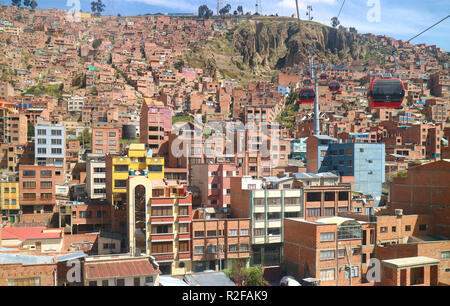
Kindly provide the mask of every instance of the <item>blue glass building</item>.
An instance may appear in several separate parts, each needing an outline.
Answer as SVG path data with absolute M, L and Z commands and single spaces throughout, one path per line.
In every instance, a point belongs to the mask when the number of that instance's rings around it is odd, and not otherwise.
M 341 176 L 354 176 L 354 186 L 353 190 L 362 192 L 367 195 L 373 195 L 375 206 L 378 206 L 381 199 L 382 191 L 382 184 L 385 180 L 385 144 L 375 143 L 330 143 L 326 155 L 320 165 L 319 172 L 335 172 Z

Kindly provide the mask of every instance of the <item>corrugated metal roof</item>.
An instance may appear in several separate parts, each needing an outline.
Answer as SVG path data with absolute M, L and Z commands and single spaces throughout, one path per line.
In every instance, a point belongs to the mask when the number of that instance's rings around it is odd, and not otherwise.
M 72 253 L 59 256 L 57 256 L 57 260 L 58 262 L 62 262 L 71 260 L 85 257 L 88 255 L 83 252 L 78 252 L 76 253 Z
M 27 255 L 8 253 L 0 253 L 0 264 L 14 263 L 29 264 L 37 264 L 54 263 L 54 259 L 53 256 L 39 256 Z
M 149 275 L 156 274 L 157 272 L 154 268 L 152 264 L 146 259 L 141 259 L 139 260 L 132 260 L 109 262 L 103 262 L 99 263 L 91 262 L 85 264 L 86 276 L 87 279 L 107 278 L 132 276 Z

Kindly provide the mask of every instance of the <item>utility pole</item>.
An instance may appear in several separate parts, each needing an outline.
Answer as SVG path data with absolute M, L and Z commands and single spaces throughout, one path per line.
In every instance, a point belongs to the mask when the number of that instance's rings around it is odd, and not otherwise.
M 320 126 L 319 117 L 319 92 L 317 76 L 317 70 L 318 66 L 314 67 L 315 88 L 315 93 L 314 112 L 314 136 L 318 136 L 320 135 L 320 131 L 319 124 Z

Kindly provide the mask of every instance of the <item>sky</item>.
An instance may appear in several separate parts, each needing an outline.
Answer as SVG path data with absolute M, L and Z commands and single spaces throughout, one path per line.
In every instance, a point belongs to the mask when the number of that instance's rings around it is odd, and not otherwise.
M 342 25 L 346 27 L 354 27 L 361 33 L 371 33 L 390 36 L 399 39 L 408 40 L 428 27 L 447 16 L 450 12 L 450 0 L 299 0 L 300 19 L 307 20 L 306 7 L 310 4 L 313 8 L 312 16 L 314 21 L 329 25 L 332 17 L 337 16 L 343 1 L 345 2 L 339 18 Z M 128 16 L 150 13 L 190 13 L 197 14 L 199 5 L 205 4 L 216 13 L 217 0 L 102 0 L 106 7 L 104 14 Z M 450 17 L 437 26 L 412 41 L 413 44 L 425 43 L 429 45 L 436 45 L 450 52 Z M 260 12 L 265 15 L 277 14 L 281 16 L 290 16 L 296 13 L 296 7 L 295 0 L 261 0 Z M 90 0 L 36 0 L 38 4 L 38 9 L 56 8 L 69 10 L 73 5 L 68 4 L 79 1 L 82 12 L 90 12 Z M 244 12 L 255 13 L 255 0 L 221 0 L 223 5 L 230 4 L 232 13 L 239 4 L 243 6 Z M 0 0 L 1 5 L 10 5 L 11 0 Z

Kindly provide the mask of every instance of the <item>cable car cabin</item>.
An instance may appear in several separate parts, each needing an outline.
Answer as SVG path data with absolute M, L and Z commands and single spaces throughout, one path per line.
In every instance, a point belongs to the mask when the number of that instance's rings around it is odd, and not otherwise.
M 320 75 L 320 80 L 326 80 L 327 78 L 327 74 L 324 73 Z
M 313 103 L 315 100 L 316 95 L 314 89 L 310 88 L 302 88 L 299 93 L 299 99 L 301 104 Z
M 332 92 L 338 92 L 340 91 L 340 87 L 341 87 L 339 83 L 340 82 L 335 81 L 331 81 L 333 82 L 330 82 L 329 87 L 329 91 Z
M 306 86 L 311 86 L 312 84 L 312 83 L 311 79 L 304 79 L 303 84 Z
M 370 102 L 370 106 L 373 108 L 396 108 L 400 107 L 403 101 L 405 94 L 405 88 L 403 82 L 399 79 L 388 78 L 390 79 L 374 79 L 371 85 L 370 89 L 368 93 L 368 98 Z

